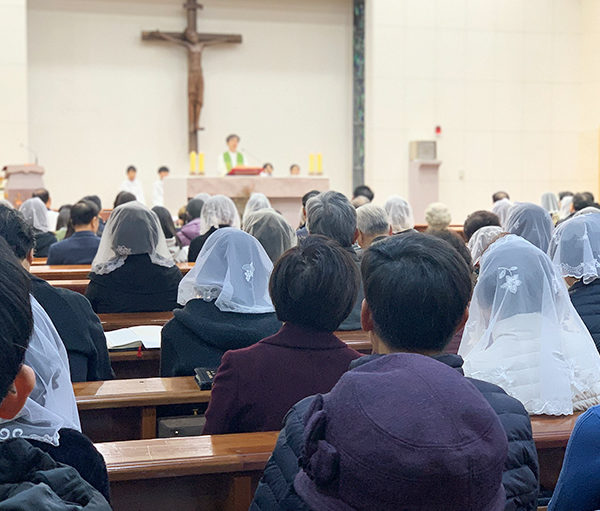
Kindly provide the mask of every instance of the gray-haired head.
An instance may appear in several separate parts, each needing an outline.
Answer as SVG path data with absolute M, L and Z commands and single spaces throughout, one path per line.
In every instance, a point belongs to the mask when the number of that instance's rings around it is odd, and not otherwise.
M 371 203 L 358 207 L 357 212 L 357 227 L 360 233 L 366 236 L 388 235 L 390 228 L 387 212 L 381 207 Z
M 310 234 L 319 234 L 336 241 L 343 247 L 350 247 L 354 242 L 357 224 L 356 215 L 356 210 L 345 195 L 331 190 L 320 194 L 312 198 L 308 201 L 306 206 L 307 218 L 307 227 Z

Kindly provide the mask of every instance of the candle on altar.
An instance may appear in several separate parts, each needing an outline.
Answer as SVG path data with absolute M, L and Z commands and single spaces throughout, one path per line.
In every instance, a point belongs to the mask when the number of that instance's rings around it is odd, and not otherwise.
M 314 174 L 315 170 L 315 156 L 312 152 L 310 155 L 309 153 L 309 174 Z
M 197 154 L 195 151 L 191 151 L 193 152 L 190 152 L 190 174 L 194 174 L 196 173 L 197 163 Z
M 198 166 L 199 174 L 204 175 L 205 171 L 205 154 L 202 152 L 198 154 Z
M 322 174 L 323 172 L 323 158 L 322 153 L 318 153 L 317 156 L 317 172 L 318 174 Z

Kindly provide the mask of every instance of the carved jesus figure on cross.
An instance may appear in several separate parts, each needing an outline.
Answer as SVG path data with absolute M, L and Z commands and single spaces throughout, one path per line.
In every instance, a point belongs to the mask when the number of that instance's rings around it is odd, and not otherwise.
M 225 43 L 242 43 L 242 35 L 224 34 L 203 34 L 197 32 L 197 10 L 204 7 L 195 0 L 189 0 L 183 5 L 187 12 L 187 27 L 183 33 L 162 32 L 158 30 L 142 33 L 142 41 L 165 41 L 186 47 L 188 55 L 188 115 L 189 151 L 198 152 L 198 141 L 197 134 L 200 129 L 199 122 L 204 100 L 204 80 L 202 64 L 202 55 L 205 47 Z

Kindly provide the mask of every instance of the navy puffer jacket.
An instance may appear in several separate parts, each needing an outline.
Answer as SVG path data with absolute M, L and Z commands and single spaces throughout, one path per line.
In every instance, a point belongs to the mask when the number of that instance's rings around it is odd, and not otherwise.
M 600 352 L 600 278 L 587 285 L 580 281 L 575 283 L 569 290 L 570 297 L 573 305 L 584 322 L 594 341 Z
M 505 511 L 536 511 L 537 505 L 539 478 L 538 457 L 533 439 L 530 418 L 521 402 L 511 397 L 499 387 L 490 383 L 469 378 L 497 413 L 507 435 L 509 447 L 503 478 L 506 497 Z M 269 511 L 284 510 L 305 511 L 309 509 L 294 491 L 293 482 L 298 470 L 298 460 L 302 453 L 305 422 L 305 416 L 310 407 L 313 397 L 308 397 L 295 405 L 288 413 L 284 421 L 284 426 L 278 438 L 276 446 L 257 489 L 250 511 Z M 463 359 L 459 355 L 445 354 L 434 358 L 462 372 Z M 380 355 L 373 355 L 355 360 L 350 368 L 357 367 Z

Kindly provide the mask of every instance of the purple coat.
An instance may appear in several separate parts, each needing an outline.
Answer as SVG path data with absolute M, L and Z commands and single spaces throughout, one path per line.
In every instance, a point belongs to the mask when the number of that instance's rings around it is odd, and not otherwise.
M 176 235 L 179 240 L 183 246 L 189 246 L 193 239 L 200 235 L 200 219 L 196 218 L 184 225 Z
M 362 356 L 331 333 L 313 331 L 296 325 L 285 324 L 279 332 L 247 348 L 229 351 L 224 355 L 213 385 L 209 407 L 206 413 L 206 424 L 203 434 L 220 434 L 280 430 L 285 415 L 296 402 L 310 395 L 329 392 L 348 368 L 351 361 Z

